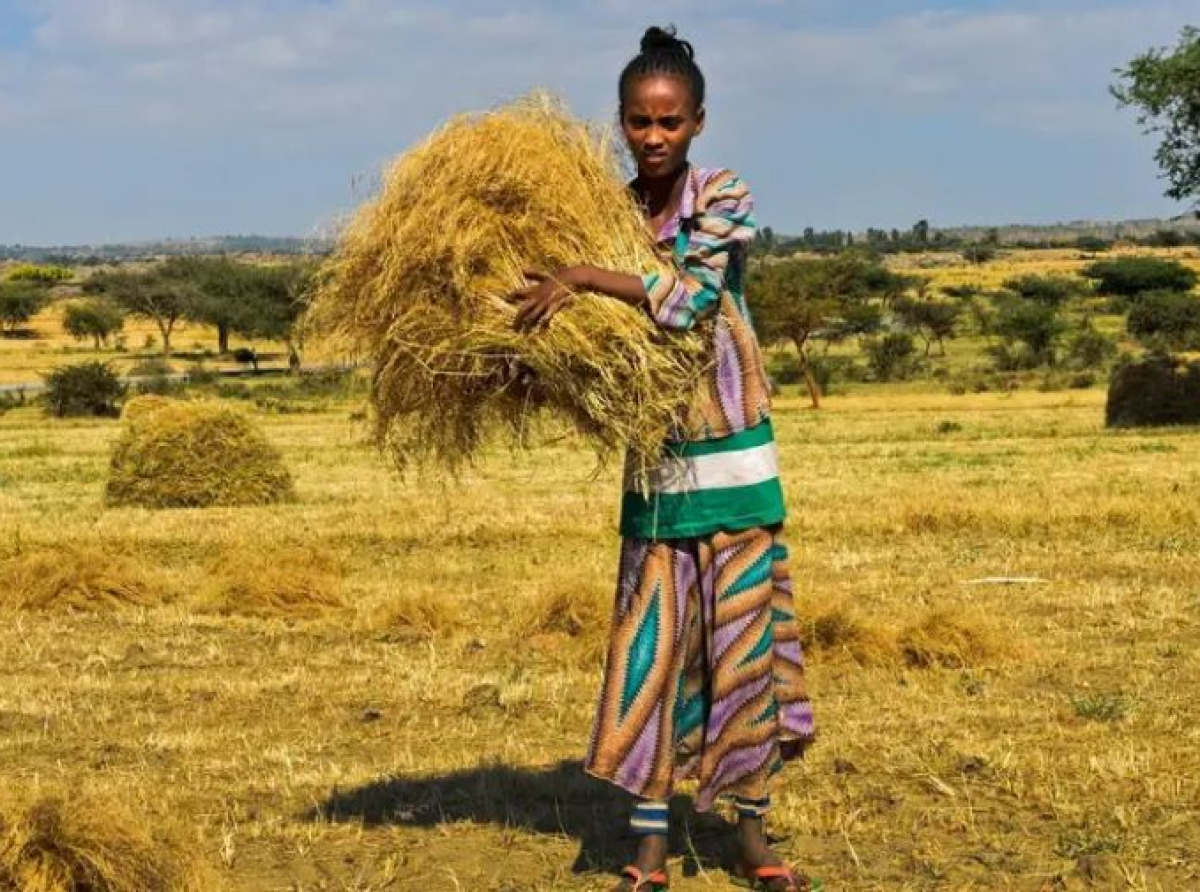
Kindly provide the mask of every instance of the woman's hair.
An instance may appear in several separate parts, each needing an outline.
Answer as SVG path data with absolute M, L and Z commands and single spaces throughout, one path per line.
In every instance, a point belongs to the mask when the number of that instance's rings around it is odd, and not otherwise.
M 697 110 L 703 106 L 705 95 L 705 83 L 704 76 L 694 60 L 694 51 L 690 42 L 677 38 L 674 26 L 663 28 L 652 26 L 646 30 L 641 40 L 639 54 L 629 61 L 622 72 L 619 81 L 619 102 L 623 109 L 628 90 L 634 81 L 649 76 L 672 76 L 680 78 L 689 86 Z

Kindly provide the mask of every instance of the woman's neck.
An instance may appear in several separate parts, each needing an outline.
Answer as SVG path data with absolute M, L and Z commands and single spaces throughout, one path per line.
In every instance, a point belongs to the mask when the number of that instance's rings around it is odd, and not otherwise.
M 662 177 L 649 179 L 639 176 L 636 182 L 636 189 L 650 220 L 661 223 L 678 209 L 681 203 L 689 167 L 686 162 L 678 170 Z

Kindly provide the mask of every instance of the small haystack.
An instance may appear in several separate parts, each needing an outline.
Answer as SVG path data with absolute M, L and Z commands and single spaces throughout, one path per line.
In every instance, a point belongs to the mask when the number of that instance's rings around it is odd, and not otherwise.
M 492 429 L 507 430 L 518 445 L 539 409 L 570 423 L 603 454 L 630 445 L 639 455 L 656 456 L 670 424 L 700 375 L 698 339 L 665 333 L 644 313 L 610 299 L 584 294 L 541 332 L 528 336 L 512 330 L 515 308 L 504 299 L 525 283 L 523 270 L 550 272 L 582 263 L 639 274 L 656 266 L 654 247 L 641 213 L 623 184 L 611 139 L 571 117 L 558 102 L 537 96 L 488 113 L 457 118 L 397 161 L 386 174 L 381 195 L 363 207 L 349 223 L 327 267 L 310 318 L 312 330 L 352 345 L 372 359 L 376 438 L 401 466 L 419 458 L 454 468 L 471 459 Z
M 36 611 L 73 610 L 87 612 L 109 611 L 132 606 L 149 606 L 161 600 L 160 594 L 140 567 L 131 559 L 107 552 L 98 547 L 82 545 L 60 545 L 24 551 L 0 562 L 0 607 Z
M 957 611 L 933 610 L 918 622 L 903 630 L 899 636 L 898 642 L 905 659 L 910 665 L 923 668 L 935 667 L 968 668 L 987 663 L 1014 652 L 1015 645 L 994 628 Z
M 113 447 L 105 501 L 110 505 L 161 508 L 270 504 L 292 498 L 293 482 L 278 451 L 243 413 L 215 402 L 179 401 L 150 396 L 129 401 L 124 412 L 125 428 Z
M 162 818 L 133 815 L 117 800 L 101 800 L 73 791 L 69 797 L 27 800 L 6 792 L 0 802 L 0 890 L 11 892 L 205 892 L 219 887 L 198 857 L 171 834 L 164 832 Z
M 208 572 L 198 609 L 223 615 L 234 615 L 260 618 L 315 619 L 344 607 L 340 568 L 332 556 L 308 548 L 282 546 L 263 549 L 241 547 L 221 555 Z

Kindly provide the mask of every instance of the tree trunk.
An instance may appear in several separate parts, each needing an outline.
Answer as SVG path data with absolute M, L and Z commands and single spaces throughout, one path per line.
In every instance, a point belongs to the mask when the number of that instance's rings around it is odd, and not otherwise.
M 218 353 L 221 357 L 227 355 L 229 351 L 229 338 L 230 332 L 228 324 L 223 322 L 217 324 L 218 338 Z
M 810 396 L 811 408 L 816 409 L 820 408 L 821 393 L 811 369 L 806 349 L 807 336 L 793 338 L 798 354 L 802 373 Z
M 162 351 L 164 360 L 169 360 L 171 355 L 170 341 L 175 319 L 157 320 L 162 342 Z
M 284 343 L 288 352 L 288 360 L 289 374 L 295 375 L 299 374 L 301 366 L 301 357 L 293 341 L 289 338 L 285 338 Z

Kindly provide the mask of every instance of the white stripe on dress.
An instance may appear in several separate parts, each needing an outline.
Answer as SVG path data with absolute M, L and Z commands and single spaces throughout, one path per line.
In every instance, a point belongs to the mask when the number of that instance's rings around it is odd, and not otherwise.
M 627 464 L 625 479 L 625 490 L 631 492 L 647 491 L 662 494 L 679 494 L 694 493 L 702 490 L 723 489 L 752 485 L 767 482 L 779 475 L 777 446 L 773 441 L 758 446 L 732 452 L 684 457 L 672 457 L 665 459 L 649 471 L 648 486 L 643 487 L 635 469 Z

